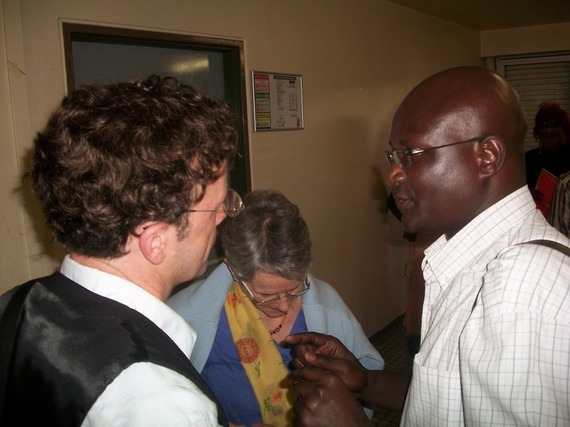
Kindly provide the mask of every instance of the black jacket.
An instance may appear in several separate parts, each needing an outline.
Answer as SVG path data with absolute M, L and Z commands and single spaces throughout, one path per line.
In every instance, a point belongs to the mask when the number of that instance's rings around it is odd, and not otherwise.
M 8 378 L 2 426 L 79 426 L 94 403 L 107 386 L 126 368 L 137 362 L 150 362 L 176 371 L 196 384 L 212 401 L 217 402 L 211 391 L 185 355 L 165 333 L 146 317 L 124 305 L 91 292 L 58 273 L 33 281 L 25 300 L 17 332 Z M 4 309 L 14 290 L 0 298 L 0 311 Z M 228 425 L 222 409 L 218 406 L 219 424 Z

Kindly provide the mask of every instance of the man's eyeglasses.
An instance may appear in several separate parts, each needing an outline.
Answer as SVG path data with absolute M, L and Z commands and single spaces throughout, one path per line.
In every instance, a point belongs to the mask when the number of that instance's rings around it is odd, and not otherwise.
M 236 191 L 232 189 L 228 189 L 224 201 L 218 209 L 213 210 L 191 209 L 190 208 L 189 212 L 214 212 L 218 213 L 225 212 L 227 216 L 231 217 L 235 217 L 243 210 L 244 206 L 243 202 L 240 196 Z
M 391 165 L 395 164 L 401 167 L 404 166 L 409 166 L 411 163 L 411 156 L 423 153 L 427 151 L 448 147 L 460 144 L 475 142 L 481 142 L 489 136 L 487 135 L 483 136 L 480 136 L 466 140 L 451 143 L 433 147 L 419 148 L 408 148 L 394 149 L 391 151 L 385 151 L 386 156 L 388 161 Z
M 244 281 L 240 279 L 238 281 L 244 291 L 255 306 L 269 305 L 278 301 L 284 298 L 294 298 L 302 295 L 306 293 L 310 290 L 311 286 L 310 280 L 307 276 L 303 283 L 299 286 L 298 290 L 291 292 L 286 292 L 283 294 L 279 294 L 269 299 L 265 300 L 260 300 L 255 297 L 250 289 Z

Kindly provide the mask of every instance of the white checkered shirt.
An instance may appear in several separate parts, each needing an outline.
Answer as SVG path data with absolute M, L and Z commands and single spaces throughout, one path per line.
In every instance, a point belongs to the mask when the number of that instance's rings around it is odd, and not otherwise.
M 570 241 L 549 225 L 537 209 L 528 190 L 525 186 L 485 211 L 448 241 L 443 236 L 427 249 L 423 265 L 426 289 L 422 320 L 422 342 L 420 352 L 415 356 L 413 376 L 401 424 L 407 426 L 491 426 L 570 426 L 570 257 L 545 246 L 521 243 L 537 239 L 555 240 L 570 247 Z

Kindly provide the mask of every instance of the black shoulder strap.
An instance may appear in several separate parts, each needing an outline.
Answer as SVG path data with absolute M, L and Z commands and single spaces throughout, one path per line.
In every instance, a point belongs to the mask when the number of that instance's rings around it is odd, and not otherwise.
M 558 242 L 542 239 L 536 239 L 538 240 L 534 240 L 522 243 L 520 244 L 530 243 L 549 247 L 562 253 L 566 255 L 566 256 L 570 256 L 570 247 L 568 247 Z
M 558 242 L 553 241 L 544 239 L 537 239 L 533 240 L 519 243 L 518 245 L 529 244 L 533 244 L 538 245 L 545 246 L 558 251 L 566 255 L 566 256 L 570 256 L 570 248 Z M 473 303 L 471 311 L 473 311 L 477 303 L 477 298 L 481 290 L 483 285 L 482 284 L 479 290 Z
M 0 422 L 2 419 L 3 410 L 7 386 L 8 376 L 10 368 L 13 350 L 18 330 L 17 326 L 19 322 L 24 302 L 28 293 L 37 280 L 33 280 L 24 284 L 17 288 L 8 303 L 0 320 L 0 356 Z

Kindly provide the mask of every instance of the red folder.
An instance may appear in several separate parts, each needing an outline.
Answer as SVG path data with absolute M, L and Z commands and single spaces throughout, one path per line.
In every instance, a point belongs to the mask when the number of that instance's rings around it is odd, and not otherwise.
M 547 219 L 549 215 L 553 199 L 555 194 L 559 179 L 554 175 L 545 169 L 541 169 L 535 188 L 535 201 L 538 208 Z

